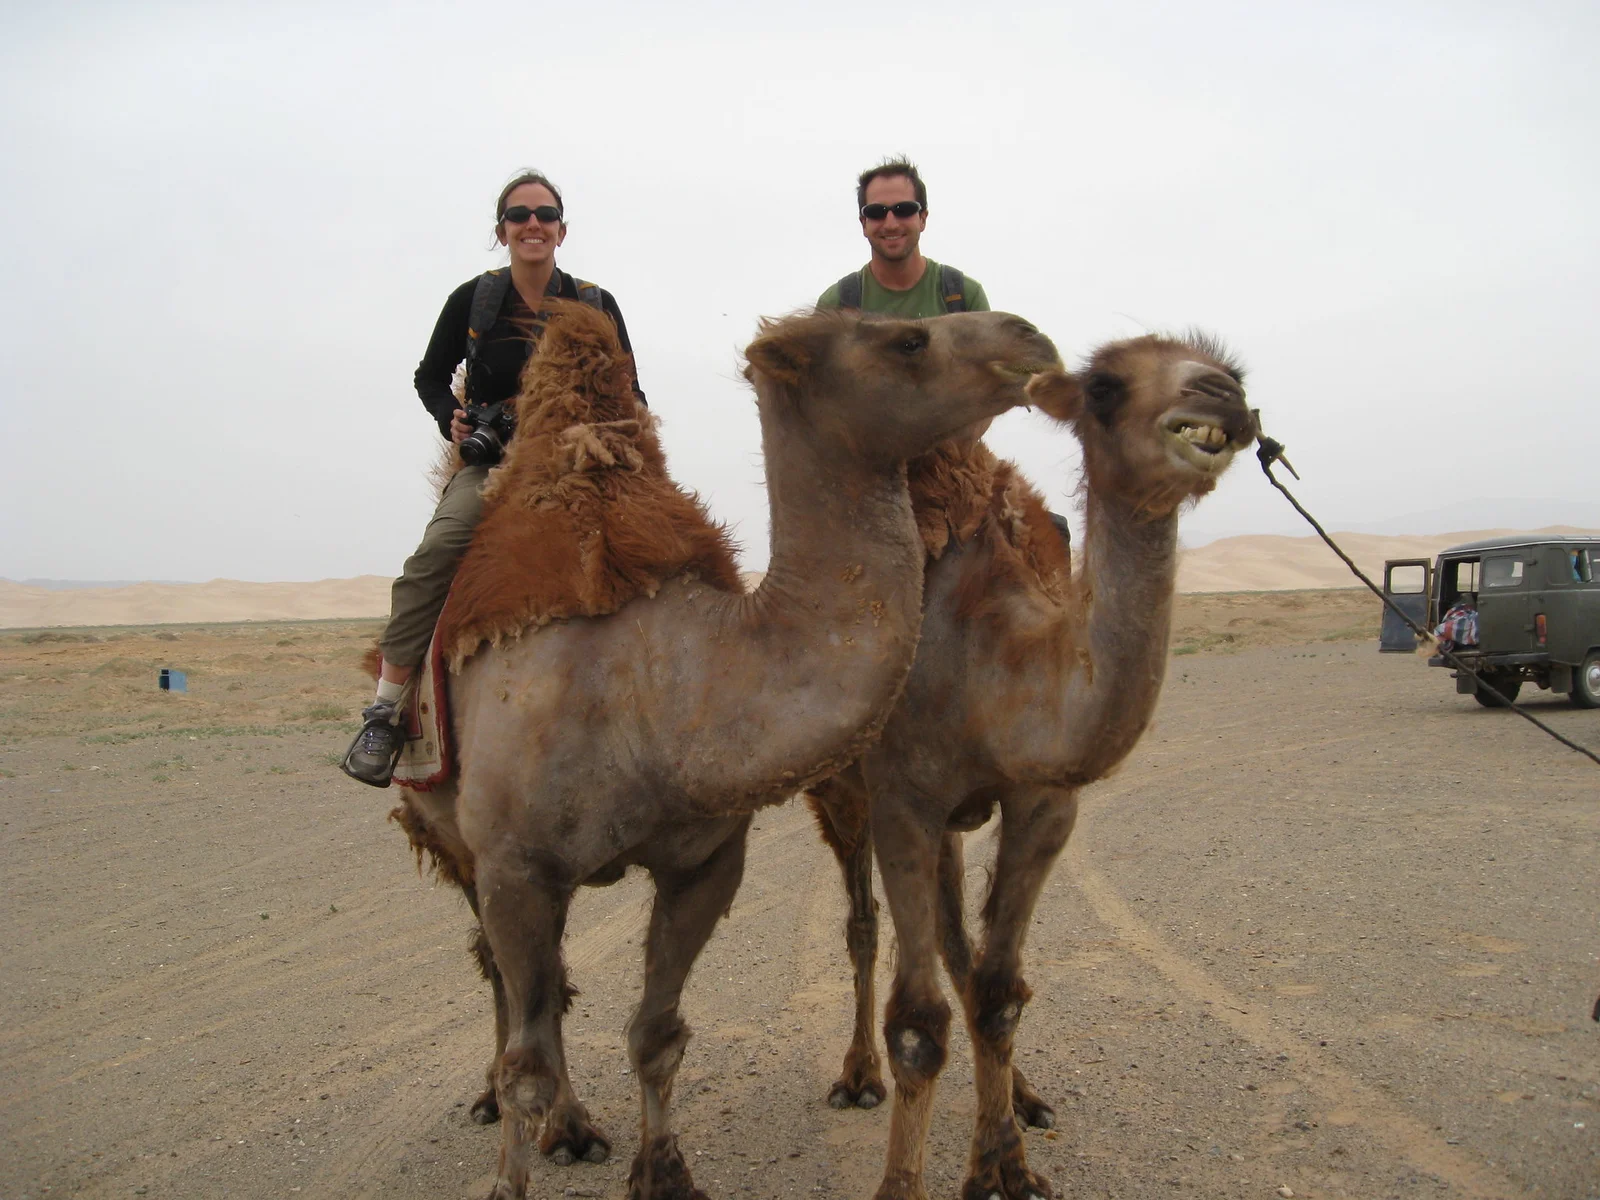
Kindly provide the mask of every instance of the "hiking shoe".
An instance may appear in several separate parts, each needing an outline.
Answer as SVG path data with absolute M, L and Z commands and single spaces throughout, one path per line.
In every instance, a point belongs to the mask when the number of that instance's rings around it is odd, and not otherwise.
M 404 732 L 398 724 L 397 706 L 385 703 L 375 703 L 362 711 L 364 724 L 340 764 L 342 770 L 351 777 L 373 786 L 389 788 L 396 761 L 405 742 Z

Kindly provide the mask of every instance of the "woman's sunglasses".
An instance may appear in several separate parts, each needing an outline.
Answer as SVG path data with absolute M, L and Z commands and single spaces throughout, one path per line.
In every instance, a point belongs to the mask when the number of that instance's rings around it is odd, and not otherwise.
M 516 224 L 525 224 L 533 217 L 543 224 L 560 223 L 562 219 L 562 212 L 556 206 L 546 205 L 531 208 L 524 205 L 508 207 L 503 214 L 503 220 Z
M 903 220 L 911 218 L 922 211 L 923 205 L 916 201 L 904 201 L 889 205 L 878 203 L 866 204 L 860 209 L 861 218 L 868 220 L 883 220 L 892 212 L 895 217 Z

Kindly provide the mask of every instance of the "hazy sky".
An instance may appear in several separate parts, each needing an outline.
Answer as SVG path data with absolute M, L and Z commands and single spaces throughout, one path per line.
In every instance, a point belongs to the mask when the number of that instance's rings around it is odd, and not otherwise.
M 759 316 L 797 309 L 867 257 L 853 210 L 854 174 L 888 153 L 913 156 L 931 189 L 925 252 L 980 279 L 995 306 L 1027 315 L 1073 359 L 1103 339 L 1196 324 L 1224 336 L 1250 366 L 1250 397 L 1304 476 L 1301 499 L 1332 528 L 1482 497 L 1550 499 L 1550 520 L 1597 521 L 1597 287 L 1600 8 L 1577 4 L 1005 4 L 632 5 L 72 4 L 0 7 L 0 404 L 8 445 L 0 502 L 0 577 L 312 579 L 398 571 L 432 508 L 424 473 L 439 441 L 410 380 L 448 291 L 489 265 L 494 196 L 518 167 L 539 166 L 564 187 L 571 230 L 558 262 L 618 296 L 674 473 L 735 527 L 751 568 L 766 562 L 766 508 L 753 402 L 737 366 Z M 1249 459 L 1184 523 L 1186 537 L 1302 530 Z M 1065 509 L 1078 482 L 1074 441 L 1038 414 L 1014 413 L 990 439 Z

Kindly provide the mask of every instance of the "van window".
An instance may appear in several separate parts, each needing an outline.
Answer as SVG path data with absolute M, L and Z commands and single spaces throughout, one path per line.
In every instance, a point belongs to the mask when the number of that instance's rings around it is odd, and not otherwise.
M 1569 551 L 1570 564 L 1574 579 L 1583 582 L 1593 582 L 1593 566 L 1592 551 L 1586 548 Z
M 1458 594 L 1464 592 L 1476 593 L 1479 589 L 1479 560 L 1458 560 L 1448 564 L 1446 569 L 1451 573 L 1449 577 L 1453 580 L 1454 590 L 1448 594 Z
M 1509 556 L 1485 558 L 1482 563 L 1483 585 L 1485 589 L 1520 587 L 1524 577 L 1525 564 L 1522 559 Z
M 1395 595 L 1407 595 L 1420 594 L 1425 590 L 1426 568 L 1420 564 L 1406 564 L 1392 567 L 1389 572 L 1388 591 Z

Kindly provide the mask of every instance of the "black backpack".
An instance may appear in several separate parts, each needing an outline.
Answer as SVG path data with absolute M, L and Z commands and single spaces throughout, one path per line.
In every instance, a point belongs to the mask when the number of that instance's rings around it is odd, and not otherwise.
M 939 263 L 939 287 L 946 314 L 965 312 L 963 273 L 955 267 Z M 862 305 L 863 285 L 860 271 L 844 276 L 838 283 L 839 297 L 839 307 L 845 309 L 860 309 Z
M 492 327 L 511 285 L 510 269 L 503 268 L 488 271 L 478 277 L 475 286 L 469 316 L 469 324 L 466 351 L 466 377 L 470 384 L 481 338 Z M 598 311 L 604 311 L 601 290 L 598 285 L 574 278 L 579 300 Z

